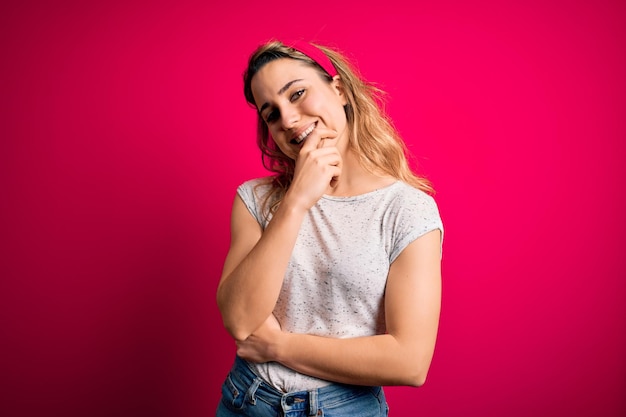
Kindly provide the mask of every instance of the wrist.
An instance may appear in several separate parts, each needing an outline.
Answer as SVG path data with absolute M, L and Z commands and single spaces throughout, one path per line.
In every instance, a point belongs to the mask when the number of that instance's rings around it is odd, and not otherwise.
M 309 210 L 310 206 L 304 197 L 298 193 L 293 192 L 291 187 L 286 193 L 282 200 L 280 204 L 280 209 L 282 209 L 289 213 L 296 215 L 303 215 Z
M 289 332 L 281 331 L 277 336 L 275 340 L 273 356 L 274 356 L 274 361 L 283 364 L 288 358 L 288 350 L 289 342 L 291 335 Z

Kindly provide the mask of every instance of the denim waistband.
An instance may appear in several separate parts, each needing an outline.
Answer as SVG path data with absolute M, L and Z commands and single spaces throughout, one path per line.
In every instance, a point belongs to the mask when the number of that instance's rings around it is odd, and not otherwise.
M 327 386 L 311 390 L 284 393 L 270 385 L 263 379 L 254 373 L 245 360 L 237 356 L 229 377 L 238 379 L 242 386 L 248 387 L 245 396 L 245 400 L 255 405 L 257 400 L 261 400 L 278 408 L 282 408 L 284 413 L 298 411 L 306 412 L 310 416 L 318 415 L 318 411 L 322 406 L 326 407 L 349 401 L 359 396 L 373 394 L 377 396 L 382 387 L 359 386 L 333 383 Z

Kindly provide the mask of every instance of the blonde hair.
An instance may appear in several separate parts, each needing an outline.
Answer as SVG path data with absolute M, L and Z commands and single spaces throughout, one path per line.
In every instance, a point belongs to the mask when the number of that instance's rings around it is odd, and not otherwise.
M 363 167 L 372 173 L 389 175 L 430 194 L 435 194 L 430 182 L 412 171 L 408 162 L 408 149 L 383 108 L 384 92 L 371 83 L 364 80 L 356 68 L 338 51 L 325 46 L 314 44 L 328 56 L 339 75 L 348 104 L 345 109 L 350 135 L 349 142 Z M 272 140 L 265 122 L 259 115 L 257 123 L 257 143 L 262 153 L 263 166 L 270 171 L 275 173 L 271 180 L 272 188 L 265 201 L 265 205 L 270 204 L 272 211 L 277 207 L 291 183 L 296 162 L 284 154 Z M 288 58 L 302 61 L 314 68 L 330 83 L 333 79 L 321 66 L 304 54 L 278 41 L 271 41 L 257 48 L 251 55 L 244 76 L 244 94 L 248 103 L 256 109 L 254 98 L 251 89 L 251 81 L 255 74 L 266 64 L 276 59 Z

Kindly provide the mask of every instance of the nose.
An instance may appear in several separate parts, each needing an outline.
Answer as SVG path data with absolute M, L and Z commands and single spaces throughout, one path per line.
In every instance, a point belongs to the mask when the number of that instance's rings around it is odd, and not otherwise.
M 281 109 L 281 121 L 283 129 L 287 130 L 291 128 L 298 122 L 300 117 L 299 113 L 295 107 L 296 106 L 289 106 L 285 106 L 285 108 Z

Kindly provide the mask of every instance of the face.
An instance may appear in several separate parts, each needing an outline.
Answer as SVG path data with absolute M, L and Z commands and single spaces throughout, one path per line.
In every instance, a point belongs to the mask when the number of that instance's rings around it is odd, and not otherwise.
M 335 130 L 338 134 L 336 147 L 347 146 L 347 124 L 345 112 L 343 107 L 346 102 L 338 75 L 329 83 L 313 68 L 300 61 L 287 58 L 267 62 L 254 76 L 251 82 L 251 88 L 259 114 L 267 125 L 270 133 L 277 146 L 290 158 L 295 159 L 304 141 L 313 130 L 320 127 Z

